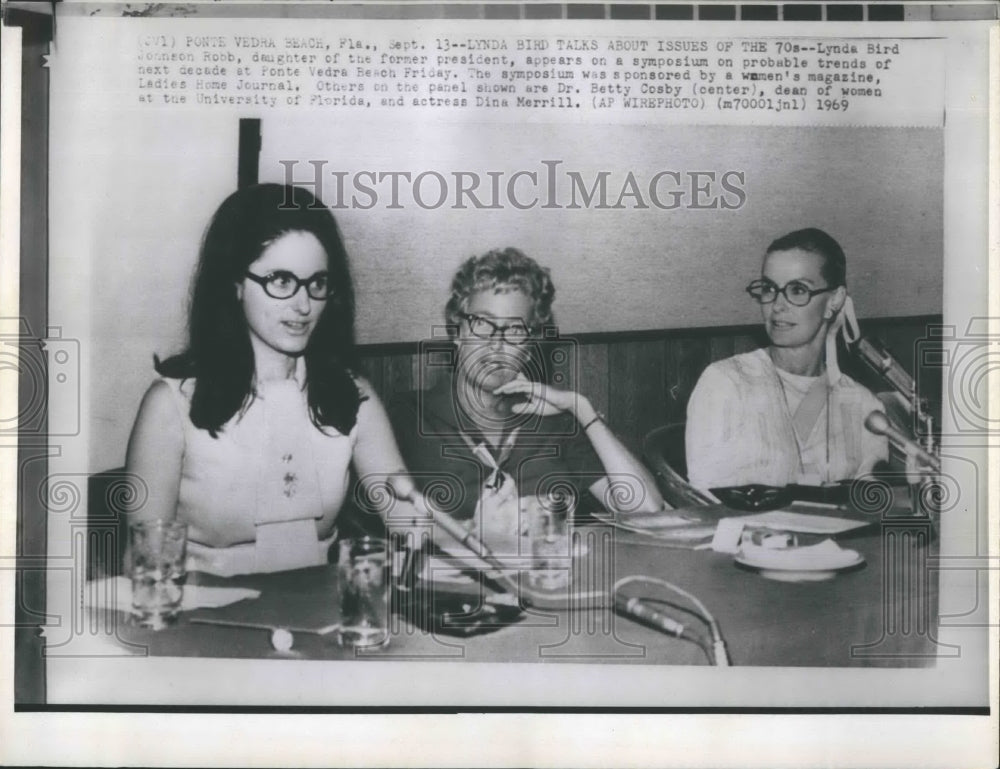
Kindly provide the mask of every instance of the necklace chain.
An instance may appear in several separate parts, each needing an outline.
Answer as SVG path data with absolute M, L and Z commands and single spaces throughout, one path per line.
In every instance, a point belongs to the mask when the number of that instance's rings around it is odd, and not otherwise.
M 799 464 L 799 472 L 804 474 L 805 470 L 802 452 L 802 441 L 807 440 L 809 436 L 804 436 L 801 440 L 795 428 L 793 415 L 788 400 L 788 394 L 785 382 L 769 349 L 769 357 L 772 363 L 774 375 L 777 380 L 782 393 L 787 414 L 792 421 L 792 433 L 795 441 Z M 831 425 L 830 402 L 830 387 L 828 383 L 825 388 L 825 398 L 826 402 L 824 447 L 825 451 L 825 463 L 823 475 L 826 482 L 830 483 L 830 429 Z M 786 372 L 794 376 L 802 376 L 793 374 Z

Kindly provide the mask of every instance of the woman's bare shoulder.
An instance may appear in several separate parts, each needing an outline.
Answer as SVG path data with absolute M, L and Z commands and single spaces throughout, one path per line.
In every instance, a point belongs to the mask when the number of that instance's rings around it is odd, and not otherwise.
M 181 391 L 181 384 L 176 380 L 156 379 L 150 384 L 145 393 L 139 408 L 137 422 L 175 425 L 180 426 L 181 422 L 181 401 L 184 397 Z

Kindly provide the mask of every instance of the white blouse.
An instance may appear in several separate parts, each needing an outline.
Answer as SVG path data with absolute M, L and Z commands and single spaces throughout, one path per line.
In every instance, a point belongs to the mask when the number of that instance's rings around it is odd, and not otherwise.
M 694 486 L 704 489 L 757 483 L 778 486 L 794 483 L 814 484 L 852 478 L 870 471 L 876 462 L 889 457 L 886 438 L 872 434 L 863 425 L 871 411 L 883 409 L 875 395 L 843 373 L 830 386 L 822 410 L 805 439 L 796 436 L 791 417 L 815 379 L 778 372 L 765 348 L 714 363 L 705 370 L 692 393 L 687 409 L 686 452 L 689 479 Z

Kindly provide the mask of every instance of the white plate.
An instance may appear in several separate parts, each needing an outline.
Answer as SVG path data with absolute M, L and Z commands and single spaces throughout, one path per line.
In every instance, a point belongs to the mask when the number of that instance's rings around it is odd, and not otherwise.
M 812 565 L 797 564 L 788 568 L 782 567 L 773 557 L 765 558 L 753 557 L 741 552 L 735 559 L 736 563 L 758 570 L 760 576 L 777 581 L 792 582 L 812 582 L 829 580 L 836 576 L 837 572 L 852 568 L 864 563 L 865 558 L 859 553 L 854 552 L 854 557 L 838 559 L 836 563 L 822 562 Z

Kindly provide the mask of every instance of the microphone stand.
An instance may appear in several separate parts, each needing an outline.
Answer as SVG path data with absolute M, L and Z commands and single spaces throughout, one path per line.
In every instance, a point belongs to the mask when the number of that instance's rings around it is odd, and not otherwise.
M 912 418 L 919 447 L 931 457 L 939 460 L 939 445 L 935 436 L 934 423 L 928 400 L 919 394 L 916 382 L 882 345 L 863 336 L 857 343 L 855 350 L 865 363 L 877 373 L 900 397 Z M 930 517 L 934 510 L 936 495 L 933 490 L 939 483 L 940 463 L 936 462 L 930 470 L 921 472 L 919 481 L 916 485 L 916 499 L 911 501 L 915 513 L 923 517 Z

